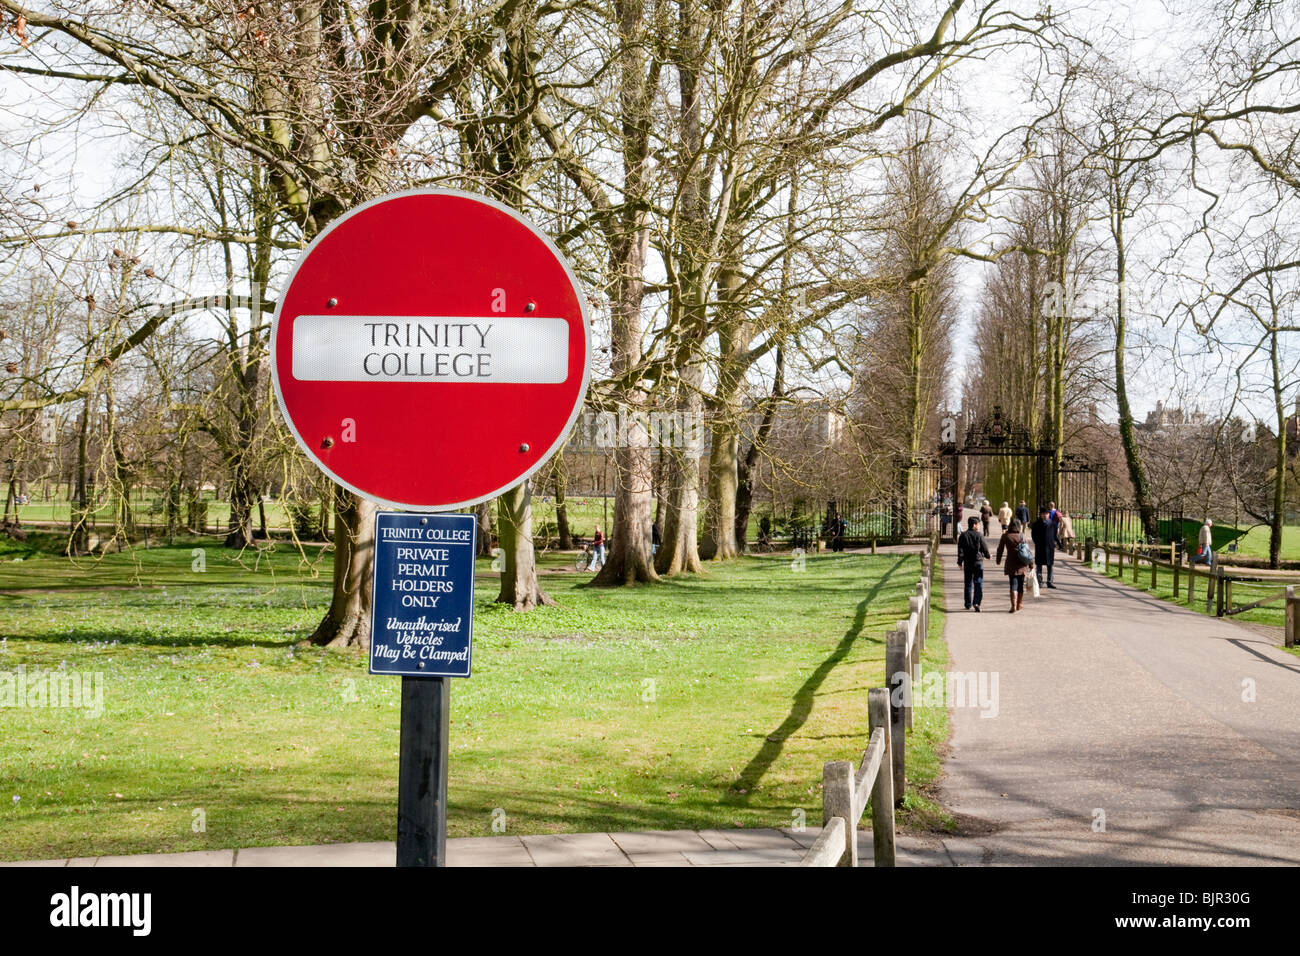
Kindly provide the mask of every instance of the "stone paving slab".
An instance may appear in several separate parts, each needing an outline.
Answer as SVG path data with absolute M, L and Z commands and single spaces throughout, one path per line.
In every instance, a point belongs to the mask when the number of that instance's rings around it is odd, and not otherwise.
M 122 855 L 98 857 L 93 862 L 94 867 L 152 867 L 172 865 L 172 858 L 178 854 L 154 854 Z M 191 867 L 230 867 L 235 865 L 235 850 L 220 850 L 197 851 L 184 854 L 187 858 L 185 865 Z
M 560 834 L 523 836 L 522 840 L 537 866 L 630 866 L 631 862 L 609 833 L 589 833 L 585 834 Z
M 788 851 L 795 850 L 802 851 L 802 847 L 783 830 L 775 829 L 712 831 L 721 835 L 737 849 L 744 850 L 764 851 L 769 849 Z
M 692 866 L 746 865 L 794 865 L 799 863 L 804 855 L 803 850 L 792 845 L 788 848 L 769 847 L 749 850 L 720 850 L 703 853 L 692 852 L 683 854 Z
M 672 831 L 638 831 L 622 833 L 610 833 L 611 837 L 621 850 L 630 855 L 635 854 L 680 853 L 690 851 L 708 851 L 713 848 L 698 832 L 690 830 L 676 830 Z
M 784 829 L 693 831 L 689 830 L 453 838 L 447 841 L 447 865 L 455 867 L 620 866 L 796 866 L 821 832 L 818 826 L 799 831 Z M 0 863 L 0 867 L 175 867 L 394 867 L 396 851 L 393 843 L 378 842 L 310 846 L 270 847 L 11 862 Z M 954 866 L 940 837 L 897 834 L 898 865 Z M 872 866 L 872 841 L 870 829 L 858 830 L 859 856 L 861 866 Z
M 294 847 L 258 847 L 238 850 L 234 865 L 238 867 L 289 867 L 344 866 L 380 867 L 395 865 L 395 843 L 353 843 L 346 844 Z
M 456 867 L 495 866 L 536 866 L 533 858 L 520 838 L 515 836 L 456 838 L 448 840 L 447 855 L 447 865 Z M 386 844 L 391 855 L 395 856 L 395 845 Z
M 654 852 L 652 853 L 628 853 L 629 858 L 633 866 L 640 867 L 683 867 L 692 865 L 685 855 L 680 852 Z

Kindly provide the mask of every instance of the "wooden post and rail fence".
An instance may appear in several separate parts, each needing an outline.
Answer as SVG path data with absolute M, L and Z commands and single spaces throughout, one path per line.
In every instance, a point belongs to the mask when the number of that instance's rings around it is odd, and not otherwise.
M 1178 544 L 1141 546 L 1089 541 L 1075 542 L 1069 550 L 1087 564 L 1097 565 L 1096 554 L 1101 551 L 1100 563 L 1106 575 L 1110 574 L 1112 562 L 1116 564 L 1119 578 L 1123 580 L 1127 561 L 1132 583 L 1137 586 L 1142 565 L 1149 571 L 1149 588 L 1154 591 L 1159 583 L 1161 570 L 1167 572 L 1175 601 L 1184 600 L 1189 607 L 1195 602 L 1198 588 L 1204 591 L 1205 611 L 1219 617 L 1229 617 L 1250 610 L 1285 601 L 1284 645 L 1295 648 L 1300 635 L 1300 600 L 1297 590 L 1300 585 L 1300 575 L 1254 568 L 1230 568 L 1216 563 L 1211 565 L 1184 564 Z M 1233 583 L 1274 583 L 1278 588 L 1258 599 L 1240 604 L 1234 603 Z
M 873 857 L 876 866 L 896 866 L 895 809 L 905 794 L 905 733 L 913 727 L 913 689 L 921 680 L 921 657 L 929 627 L 934 564 L 937 559 L 939 536 L 934 532 L 922 556 L 922 569 L 915 595 L 909 599 L 909 616 L 886 635 L 886 686 L 868 690 L 868 743 L 857 768 L 848 760 L 826 762 L 823 772 L 823 829 L 803 859 L 801 866 L 825 867 L 858 866 L 857 827 L 868 805 L 872 808 Z

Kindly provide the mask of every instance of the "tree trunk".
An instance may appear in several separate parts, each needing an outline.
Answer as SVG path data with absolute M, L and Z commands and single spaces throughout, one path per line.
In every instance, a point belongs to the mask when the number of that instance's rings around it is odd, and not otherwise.
M 478 504 L 475 508 L 475 512 L 477 524 L 477 556 L 482 557 L 491 557 L 493 546 L 492 501 L 486 501 Z
M 334 539 L 333 590 L 330 608 L 309 640 L 314 644 L 335 647 L 356 647 L 368 650 L 370 639 L 370 614 L 373 602 L 372 576 L 374 516 L 377 509 L 374 504 L 352 493 L 338 489 Z
M 646 76 L 647 45 L 642 42 L 646 27 L 644 0 L 622 0 L 616 5 L 623 39 L 619 52 L 619 91 L 624 203 L 618 213 L 610 244 L 610 268 L 613 275 L 611 330 L 611 375 L 619 379 L 639 364 L 642 356 L 644 273 L 650 237 L 641 205 L 647 194 L 650 157 L 649 133 L 653 123 L 652 107 L 657 91 Z M 621 437 L 614 454 L 616 492 L 612 527 L 606 529 L 611 539 L 605 565 L 596 577 L 597 585 L 623 585 L 657 580 L 651 556 L 650 529 L 652 500 L 651 457 L 644 421 L 632 424 Z M 625 382 L 616 392 L 622 415 L 635 419 L 630 413 L 646 410 L 645 392 L 633 382 Z
M 748 523 L 752 510 L 754 483 L 754 473 L 760 456 L 765 448 L 773 427 L 776 411 L 783 392 L 783 348 L 777 347 L 775 358 L 775 369 L 772 392 L 766 404 L 761 422 L 752 444 L 746 453 L 738 462 L 735 532 L 738 547 L 743 553 L 747 544 Z
M 242 549 L 253 543 L 252 524 L 252 517 L 254 490 L 246 472 L 248 462 L 245 455 L 236 453 L 232 462 L 233 470 L 230 486 L 230 516 L 225 546 L 229 548 Z
M 722 269 L 718 284 L 719 310 L 735 313 L 731 319 L 718 318 L 718 377 L 714 415 L 711 425 L 712 440 L 708 476 L 709 501 L 706 517 L 704 556 L 715 561 L 730 560 L 739 554 L 735 531 L 740 426 L 742 414 L 741 393 L 749 363 L 746 354 L 749 340 L 744 328 L 744 317 L 736 298 L 741 279 L 736 267 Z
M 736 557 L 739 553 L 735 531 L 738 472 L 739 438 L 738 423 L 733 420 L 720 420 L 714 424 L 708 476 L 709 500 L 706 524 L 706 554 L 711 560 L 720 561 Z
M 1145 534 L 1154 537 L 1159 533 L 1149 486 L 1134 431 L 1134 422 L 1127 392 L 1125 364 L 1126 336 L 1126 297 L 1124 292 L 1126 277 L 1126 252 L 1121 213 L 1112 213 L 1112 231 L 1116 246 L 1117 279 L 1116 328 L 1114 355 L 1119 432 L 1127 469 Z
M 1270 346 L 1276 422 L 1273 504 L 1270 527 L 1269 566 L 1276 569 L 1280 566 L 1280 558 L 1286 497 L 1285 489 L 1286 477 L 1287 429 L 1286 411 L 1283 399 L 1283 384 L 1281 374 L 1277 325 L 1279 318 L 1276 312 L 1273 316 L 1273 326 L 1270 332 Z
M 661 542 L 655 561 L 655 569 L 660 575 L 671 576 L 682 572 L 703 573 L 698 538 L 698 517 L 701 447 L 698 424 L 702 402 L 698 386 L 701 376 L 699 366 L 694 366 L 684 376 L 683 394 L 678 406 L 685 424 L 679 445 L 676 426 L 671 447 L 663 447 L 660 456 L 666 458 L 667 488 Z
M 174 535 L 181 522 L 181 481 L 179 471 L 172 475 L 167 488 L 165 511 L 166 532 L 169 537 Z
M 12 467 L 6 491 L 3 521 L 3 526 L 8 526 L 11 522 L 11 510 L 13 515 L 12 523 L 16 526 L 18 525 L 18 516 L 16 499 L 17 493 L 17 480 L 16 473 Z
M 526 481 L 497 498 L 499 539 L 503 561 L 497 602 L 511 605 L 515 611 L 529 611 L 539 605 L 555 605 L 554 601 L 541 589 L 537 575 L 533 542 L 530 482 Z
M 89 514 L 88 497 L 87 463 L 91 398 L 87 396 L 83 403 L 83 412 L 78 435 L 78 454 L 76 476 L 76 504 L 71 513 L 71 531 L 69 545 L 69 554 L 74 555 L 86 553 L 88 542 L 88 518 Z
M 334 485 L 329 479 L 324 479 L 319 504 L 319 531 L 322 540 L 327 542 L 330 538 L 331 514 L 333 510 L 332 502 Z
M 570 550 L 573 546 L 571 533 L 568 520 L 565 498 L 567 487 L 567 474 L 562 451 L 555 459 L 553 475 L 553 483 L 556 505 L 558 544 L 559 550 Z

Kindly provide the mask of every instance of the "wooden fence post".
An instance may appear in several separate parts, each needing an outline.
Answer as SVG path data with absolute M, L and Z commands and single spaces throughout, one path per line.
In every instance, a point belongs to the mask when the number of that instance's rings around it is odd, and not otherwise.
M 857 862 L 856 817 L 854 810 L 854 772 L 852 763 L 848 761 L 832 761 L 824 764 L 823 783 L 823 827 L 828 826 L 834 817 L 842 817 L 846 826 L 846 848 L 837 865 L 843 867 L 855 867 Z
M 897 627 L 886 635 L 886 683 L 889 693 L 893 783 L 894 800 L 896 805 L 901 802 L 905 790 L 904 743 L 904 696 L 911 696 L 906 661 L 906 625 Z
M 927 580 L 924 592 L 922 596 L 922 606 L 924 625 L 922 633 L 922 650 L 925 649 L 929 626 L 932 582 Z
M 921 645 L 923 638 L 923 618 L 922 601 L 920 596 L 909 598 L 909 615 L 914 614 L 916 619 L 915 636 L 910 658 L 912 679 L 914 686 L 919 683 L 921 676 Z
M 1214 584 L 1207 596 L 1207 612 L 1212 602 L 1213 604 L 1216 617 L 1223 617 L 1223 607 L 1225 583 L 1222 567 L 1215 569 L 1215 579 Z
M 1122 582 L 1123 572 L 1123 566 L 1124 552 L 1122 548 L 1117 549 L 1117 576 Z M 1109 573 L 1109 563 L 1108 561 L 1107 570 Z M 1109 558 L 1109 550 L 1107 553 Z
M 1231 577 L 1223 576 L 1222 592 L 1220 605 L 1217 616 L 1225 616 L 1226 612 L 1230 610 L 1232 606 L 1232 588 L 1233 580 Z
M 908 621 L 899 623 L 906 641 L 910 637 L 910 647 L 906 648 L 904 663 L 908 677 L 907 692 L 904 703 L 904 727 L 906 731 L 912 731 L 914 716 L 911 692 L 915 685 L 915 663 L 916 641 L 915 637 L 918 626 L 916 614 L 909 614 Z
M 918 630 L 918 646 L 917 657 L 918 663 L 920 658 L 920 652 L 924 650 L 926 637 L 928 633 L 928 618 L 929 614 L 928 601 L 928 585 L 924 582 L 918 582 L 916 590 L 917 608 L 919 617 Z
M 887 688 L 875 688 L 868 691 L 869 728 L 872 733 L 877 727 L 884 730 L 884 755 L 871 791 L 872 825 L 874 860 L 877 867 L 896 865 L 895 829 L 893 788 L 892 755 L 892 740 L 890 718 L 889 692 Z
M 1151 561 L 1151 590 L 1154 592 L 1157 588 L 1157 578 L 1158 558 L 1153 555 Z
M 1285 604 L 1285 624 L 1284 643 L 1286 647 L 1297 647 L 1297 629 L 1300 625 L 1300 599 L 1297 599 L 1294 586 L 1287 586 Z
M 1139 555 L 1137 546 L 1135 544 L 1131 554 L 1132 576 L 1132 583 L 1136 587 L 1138 576 Z
M 1180 563 L 1175 556 L 1172 562 L 1173 566 L 1172 572 L 1173 576 L 1173 597 L 1175 601 L 1178 599 L 1180 590 Z
M 1194 593 L 1195 567 L 1194 561 L 1189 560 L 1187 586 L 1187 603 L 1190 607 L 1194 600 Z

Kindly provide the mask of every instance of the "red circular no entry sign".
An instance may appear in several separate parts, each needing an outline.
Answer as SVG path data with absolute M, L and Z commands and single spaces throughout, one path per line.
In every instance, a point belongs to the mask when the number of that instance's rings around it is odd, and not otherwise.
M 327 475 L 350 490 L 386 506 L 421 511 L 455 510 L 493 497 L 524 481 L 558 450 L 581 407 L 589 379 L 590 327 L 585 297 L 561 252 L 517 212 L 489 198 L 453 190 L 420 190 L 388 195 L 354 208 L 325 228 L 301 254 L 275 311 L 272 330 L 273 381 L 282 412 L 300 445 Z

